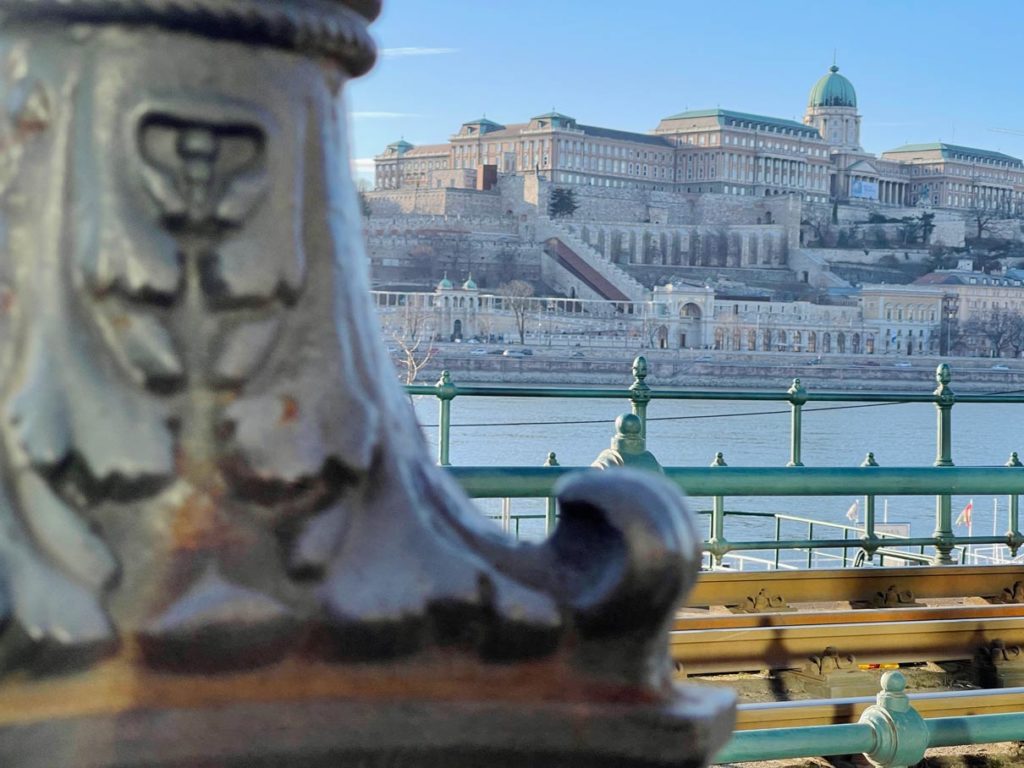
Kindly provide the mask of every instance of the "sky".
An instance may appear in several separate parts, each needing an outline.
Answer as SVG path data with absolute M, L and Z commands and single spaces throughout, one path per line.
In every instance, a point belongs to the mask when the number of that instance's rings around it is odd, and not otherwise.
M 661 118 L 689 109 L 723 108 L 801 121 L 809 90 L 834 61 L 855 86 L 862 121 L 861 142 L 866 151 L 878 153 L 902 144 L 941 141 L 1000 151 L 1024 158 L 1023 3 L 1019 1 L 874 0 L 828 3 L 788 0 L 714 2 L 703 0 L 386 0 L 382 14 L 372 29 L 381 50 L 375 70 L 348 86 L 353 163 L 360 177 L 372 180 L 372 157 L 400 137 L 414 144 L 444 143 L 466 121 L 484 116 L 500 123 L 522 122 L 554 108 L 586 124 L 639 132 L 653 131 Z

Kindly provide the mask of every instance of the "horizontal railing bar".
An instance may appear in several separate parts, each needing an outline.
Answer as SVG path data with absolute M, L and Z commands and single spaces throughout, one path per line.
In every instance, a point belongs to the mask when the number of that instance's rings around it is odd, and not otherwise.
M 936 718 L 925 721 L 929 732 L 929 747 L 940 747 L 1013 741 L 1020 741 L 1024 732 L 1024 712 Z
M 1024 494 L 1024 473 L 1005 467 L 713 467 L 665 467 L 665 475 L 691 496 L 849 496 L 876 495 L 899 496 Z M 469 495 L 478 498 L 526 498 L 551 496 L 554 485 L 564 475 L 578 471 L 599 471 L 588 467 L 474 467 L 460 466 L 447 468 Z
M 810 726 L 794 728 L 752 730 L 735 732 L 732 738 L 712 760 L 713 764 L 838 755 L 870 753 L 876 748 L 876 736 L 871 725 L 857 723 L 821 726 Z
M 784 549 L 816 549 L 855 548 L 881 541 L 877 539 L 870 542 L 866 539 L 804 539 L 722 542 L 717 547 L 720 552 L 750 551 Z M 996 536 L 951 537 L 947 539 L 954 544 L 1009 544 L 1008 535 Z M 898 546 L 930 546 L 935 544 L 935 537 L 917 537 L 899 540 Z M 886 551 L 886 556 L 897 556 L 908 553 Z
M 629 399 L 629 389 L 618 389 L 598 388 L 592 389 L 541 387 L 513 387 L 482 385 L 451 385 L 447 391 L 456 397 L 463 396 L 473 397 L 532 398 L 593 399 Z M 439 390 L 433 385 L 405 385 L 405 391 L 411 395 L 421 395 L 436 396 Z
M 876 737 L 871 725 L 859 723 L 738 731 L 713 760 L 713 764 L 852 754 L 872 752 L 876 746 Z M 928 733 L 927 748 L 958 746 L 1018 741 L 1024 731 L 1024 713 L 1003 713 L 968 716 L 933 718 L 924 720 Z
M 528 387 L 496 385 L 453 384 L 446 387 L 446 395 L 476 397 L 595 399 L 629 399 L 632 393 L 628 388 Z M 791 396 L 786 391 L 715 390 L 667 389 L 648 389 L 643 396 L 650 400 L 706 400 L 717 401 L 790 402 Z M 823 391 L 808 390 L 806 394 L 806 402 L 889 403 L 935 403 L 935 395 L 930 392 L 895 392 L 889 393 L 869 392 Z M 956 393 L 956 403 L 1024 403 L 1024 393 L 991 394 L 979 393 Z M 404 386 L 407 394 L 435 396 L 439 393 L 436 385 L 414 384 Z

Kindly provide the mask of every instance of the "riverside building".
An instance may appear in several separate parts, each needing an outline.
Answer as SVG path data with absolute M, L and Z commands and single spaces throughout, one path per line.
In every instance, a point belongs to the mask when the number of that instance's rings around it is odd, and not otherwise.
M 490 189 L 499 174 L 535 174 L 559 185 L 578 185 L 697 194 L 709 193 L 742 196 L 796 195 L 810 203 L 860 203 L 893 207 L 918 205 L 958 210 L 986 210 L 1014 216 L 1024 211 L 1024 162 L 1003 153 L 943 143 L 913 144 L 891 149 L 878 156 L 865 152 L 860 143 L 861 118 L 853 84 L 834 65 L 812 86 L 802 122 L 724 109 L 693 110 L 666 117 L 648 134 L 582 124 L 574 117 L 554 111 L 535 116 L 524 122 L 504 125 L 484 117 L 463 123 L 447 143 L 417 147 L 403 140 L 389 145 L 375 160 L 375 187 L 380 190 L 439 188 Z

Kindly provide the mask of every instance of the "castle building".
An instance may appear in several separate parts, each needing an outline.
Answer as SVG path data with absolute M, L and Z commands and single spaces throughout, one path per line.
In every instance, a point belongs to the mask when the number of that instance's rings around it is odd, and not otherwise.
M 447 143 L 417 147 L 403 140 L 389 145 L 375 160 L 375 185 L 378 190 L 438 188 L 489 189 L 500 174 L 538 174 L 557 184 L 608 187 L 696 194 L 719 194 L 744 196 L 797 195 L 805 201 L 982 210 L 1014 215 L 1024 212 L 1024 161 L 1001 153 L 942 143 L 905 145 L 876 156 L 863 150 L 860 141 L 861 120 L 854 85 L 834 66 L 811 87 L 803 123 L 725 109 L 693 110 L 665 117 L 651 133 L 638 133 L 582 124 L 570 116 L 554 111 L 532 117 L 526 122 L 503 125 L 485 117 L 463 123 Z

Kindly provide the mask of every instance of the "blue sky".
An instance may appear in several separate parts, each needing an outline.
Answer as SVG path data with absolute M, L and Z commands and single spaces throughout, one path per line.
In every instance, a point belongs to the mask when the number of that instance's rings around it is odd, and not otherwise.
M 484 115 L 500 123 L 519 122 L 555 107 L 586 124 L 643 132 L 651 131 L 662 117 L 688 109 L 719 107 L 800 120 L 812 85 L 832 63 L 834 48 L 840 70 L 855 85 L 862 122 L 862 145 L 874 153 L 905 143 L 943 141 L 997 150 L 1024 158 L 1024 87 L 1022 77 L 1024 2 L 893 1 L 832 4 L 788 1 L 591 0 L 384 0 L 384 11 L 373 29 L 382 52 L 374 72 L 348 86 L 353 155 L 361 172 L 373 168 L 365 161 L 401 136 L 415 144 L 444 142 L 464 121 Z

